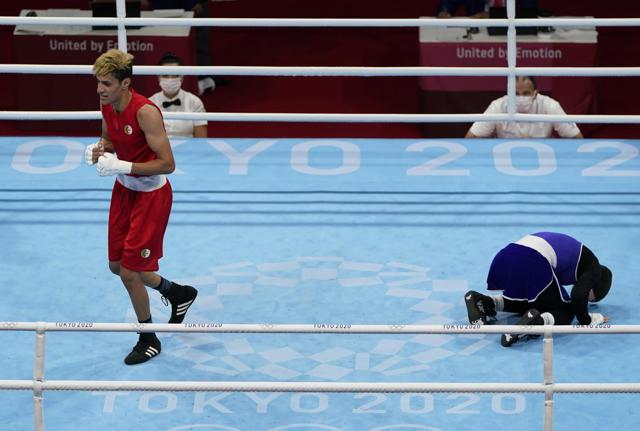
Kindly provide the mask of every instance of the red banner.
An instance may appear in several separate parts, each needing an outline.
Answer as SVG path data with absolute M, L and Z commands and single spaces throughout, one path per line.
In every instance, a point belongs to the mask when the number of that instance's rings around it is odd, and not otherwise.
M 507 43 L 475 42 L 422 42 L 420 46 L 421 66 L 476 67 L 507 67 Z M 517 67 L 560 67 L 564 66 L 583 67 L 593 67 L 596 63 L 597 44 L 587 43 L 519 43 L 517 47 Z M 441 76 L 439 77 L 421 77 L 420 82 L 421 88 L 426 91 L 504 91 L 506 87 L 506 77 L 469 77 Z M 537 77 L 538 88 L 543 91 L 553 91 L 555 78 L 549 77 Z M 583 81 L 579 87 L 584 87 L 584 82 L 594 79 L 587 77 L 576 77 L 571 80 Z
M 507 84 L 507 77 L 475 77 L 438 76 L 420 78 L 422 113 L 482 113 L 492 100 L 506 94 Z M 507 67 L 507 46 L 505 42 L 479 41 L 424 41 L 420 42 L 420 65 L 438 67 Z M 517 66 L 526 67 L 595 67 L 597 62 L 597 44 L 594 37 L 594 42 L 519 42 L 517 46 Z M 538 89 L 543 93 L 557 99 L 565 111 L 571 114 L 589 114 L 594 113 L 596 85 L 596 77 L 535 77 Z M 463 137 L 470 124 L 427 124 L 422 127 L 422 134 L 427 137 Z
M 17 86 L 19 96 L 17 110 L 99 110 L 99 101 L 94 77 L 90 75 L 74 75 L 44 74 L 42 75 L 18 75 Z M 99 55 L 111 48 L 117 48 L 117 36 L 83 35 L 14 35 L 15 51 L 15 62 L 25 64 L 58 64 L 91 65 Z M 128 51 L 135 56 L 132 87 L 147 97 L 160 90 L 155 75 L 135 76 L 135 65 L 156 65 L 163 54 L 169 51 L 181 57 L 186 65 L 195 65 L 195 43 L 192 30 L 189 37 L 167 36 L 138 36 L 128 37 Z M 82 131 L 96 126 L 82 121 L 66 122 L 47 123 L 47 130 Z M 20 127 L 26 130 L 38 130 L 43 128 L 41 121 L 20 122 Z M 191 78 L 186 81 L 186 90 L 195 91 L 195 78 Z

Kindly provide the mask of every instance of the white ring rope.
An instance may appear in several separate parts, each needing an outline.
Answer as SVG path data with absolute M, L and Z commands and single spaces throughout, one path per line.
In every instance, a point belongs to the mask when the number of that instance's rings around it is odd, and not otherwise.
M 544 384 L 540 383 L 425 383 L 403 382 L 294 382 L 208 381 L 96 381 L 48 380 L 42 382 L 43 389 L 47 390 L 64 391 L 68 390 L 95 391 L 205 391 L 230 392 L 389 392 L 545 392 Z M 11 390 L 33 390 L 33 380 L 0 380 L 0 388 Z M 624 388 L 628 392 L 635 392 L 640 391 L 640 385 L 626 384 Z M 589 390 L 584 392 L 593 392 Z
M 293 66 L 134 66 L 134 74 L 139 75 L 163 75 L 167 74 L 188 75 L 211 75 L 266 76 L 315 77 L 335 77 L 339 76 L 358 77 L 381 77 L 462 76 L 493 76 L 498 77 L 511 75 L 508 67 L 368 67 L 314 66 L 299 67 Z M 640 67 L 515 67 L 515 74 L 522 76 L 544 76 L 625 77 L 640 76 Z M 93 75 L 92 66 L 82 65 L 17 64 L 0 64 L 0 73 L 9 74 L 76 74 Z
M 53 26 L 84 25 L 116 25 L 122 22 L 127 26 L 175 26 L 232 27 L 323 27 L 331 28 L 340 27 L 380 27 L 384 28 L 413 27 L 479 27 L 508 26 L 512 21 L 516 26 L 528 27 L 551 26 L 574 27 L 578 28 L 587 26 L 618 27 L 631 27 L 640 26 L 640 18 L 541 18 L 489 19 L 455 18 L 442 19 L 432 18 L 414 18 L 378 19 L 374 18 L 352 19 L 326 18 L 112 18 L 56 17 L 20 17 L 0 16 L 0 25 L 49 25 Z
M 185 332 L 208 333 L 315 333 L 348 334 L 497 334 L 509 332 L 536 334 L 640 334 L 640 325 L 570 325 L 546 326 L 487 325 L 451 324 L 439 325 L 331 324 L 275 324 L 271 323 L 249 324 L 203 323 L 161 324 L 74 322 L 0 322 L 0 331 L 73 332 Z
M 516 114 L 512 115 L 508 114 L 361 114 L 339 113 L 272 113 L 208 112 L 204 113 L 166 112 L 162 117 L 169 119 L 202 120 L 228 122 L 298 122 L 361 123 L 465 123 L 477 121 L 510 121 L 533 122 L 569 122 L 597 124 L 601 123 L 622 124 L 640 124 L 640 115 L 566 115 Z M 0 111 L 0 120 L 101 120 L 101 111 Z
M 543 393 L 548 390 L 547 385 L 540 383 L 457 383 L 435 382 L 429 383 L 407 382 L 278 382 L 244 381 L 97 381 L 75 380 L 48 380 L 41 382 L 42 390 L 61 391 L 181 391 L 198 392 L 202 391 L 223 392 L 326 392 L 359 393 L 458 393 L 462 392 L 503 393 Z M 554 383 L 553 388 L 554 393 L 640 393 L 640 383 Z M 11 390 L 33 390 L 34 382 L 30 380 L 0 380 L 0 389 Z

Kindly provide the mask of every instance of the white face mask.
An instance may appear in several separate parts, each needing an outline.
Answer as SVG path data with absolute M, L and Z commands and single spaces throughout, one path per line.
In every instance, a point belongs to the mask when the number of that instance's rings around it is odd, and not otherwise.
M 181 87 L 182 79 L 180 78 L 160 78 L 159 84 L 164 93 L 168 95 L 174 95 L 179 91 Z
M 518 113 L 528 113 L 530 112 L 533 105 L 533 97 L 531 96 L 516 96 L 516 109 Z

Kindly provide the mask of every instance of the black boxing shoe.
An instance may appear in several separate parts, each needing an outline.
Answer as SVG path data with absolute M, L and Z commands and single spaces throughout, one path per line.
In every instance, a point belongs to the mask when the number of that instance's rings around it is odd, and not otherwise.
M 531 339 L 536 339 L 540 337 L 540 334 L 516 334 L 508 333 L 501 336 L 501 344 L 505 347 L 509 347 L 518 342 L 525 342 Z M 544 325 L 544 321 L 540 315 L 539 311 L 535 309 L 531 309 L 526 312 L 516 324 L 520 326 L 540 325 Z
M 180 285 L 172 282 L 170 290 L 162 296 L 171 304 L 172 311 L 171 312 L 171 316 L 168 323 L 182 323 L 188 310 L 196 299 L 198 292 L 194 287 L 185 285 Z
M 153 333 L 152 337 L 148 337 L 143 341 L 142 336 L 132 350 L 124 360 L 125 364 L 130 365 L 134 365 L 146 362 L 161 353 L 161 344 L 159 339 Z
M 497 320 L 496 315 L 495 304 L 492 298 L 475 291 L 469 291 L 464 295 L 469 321 L 473 325 L 480 325 L 494 322 Z

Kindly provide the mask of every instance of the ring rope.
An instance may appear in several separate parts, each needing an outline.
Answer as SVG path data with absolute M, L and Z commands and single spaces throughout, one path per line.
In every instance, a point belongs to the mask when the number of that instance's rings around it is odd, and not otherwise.
M 270 323 L 250 324 L 202 323 L 168 324 L 154 323 L 150 324 L 130 323 L 63 322 L 0 322 L 0 331 L 78 332 L 186 332 L 209 333 L 315 333 L 348 334 L 494 334 L 508 333 L 547 334 L 640 334 L 640 325 L 557 325 L 533 325 L 529 326 L 509 325 L 480 325 L 458 324 L 432 325 L 348 324 L 274 324 Z
M 224 122 L 230 121 L 243 122 L 290 122 L 369 123 L 465 123 L 477 121 L 510 121 L 533 122 L 569 122 L 597 124 L 601 123 L 622 124 L 640 124 L 640 115 L 571 115 L 511 114 L 362 114 L 340 113 L 256 113 L 222 112 L 191 113 L 187 112 L 168 112 L 163 114 L 164 118 L 171 119 L 202 120 Z M 0 120 L 101 120 L 101 111 L 0 111 Z
M 293 66 L 134 66 L 135 75 L 163 75 L 167 74 L 188 75 L 211 75 L 266 76 L 315 77 L 335 77 L 339 76 L 358 77 L 384 77 L 461 76 L 465 77 L 485 76 L 502 77 L 511 75 L 510 68 L 506 67 L 354 67 L 332 66 L 307 66 L 303 67 Z M 640 76 L 640 67 L 514 67 L 515 75 L 528 76 L 533 75 L 542 76 L 627 77 Z M 0 73 L 11 74 L 74 74 L 93 75 L 92 66 L 84 65 L 15 64 L 0 64 Z
M 23 17 L 0 16 L 0 25 L 49 25 L 53 26 L 84 25 L 116 25 L 122 22 L 127 26 L 186 26 L 209 27 L 368 27 L 478 27 L 508 26 L 512 22 L 518 26 L 527 27 L 551 26 L 574 27 L 578 28 L 588 26 L 615 27 L 631 27 L 640 26 L 640 18 L 538 18 L 490 19 L 456 18 L 441 19 L 435 18 L 398 18 L 394 19 L 382 18 L 343 19 L 337 18 L 136 18 L 48 17 Z
M 42 389 L 54 391 L 179 391 L 200 392 L 204 391 L 221 392 L 326 392 L 359 393 L 457 393 L 473 392 L 494 393 L 544 393 L 549 388 L 543 383 L 459 383 L 437 382 L 426 383 L 416 382 L 279 382 L 257 381 L 114 381 L 84 380 L 47 380 L 42 382 Z M 640 393 L 640 383 L 554 383 L 553 393 Z M 34 382 L 30 380 L 0 380 L 0 389 L 9 390 L 33 390 Z

